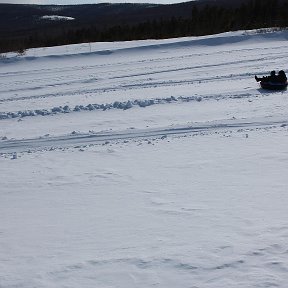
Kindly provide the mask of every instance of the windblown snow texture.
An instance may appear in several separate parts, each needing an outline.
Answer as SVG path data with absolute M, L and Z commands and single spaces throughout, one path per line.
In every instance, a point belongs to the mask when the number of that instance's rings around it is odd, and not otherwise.
M 268 74 L 270 70 L 284 70 L 288 52 L 287 31 L 240 31 L 203 37 L 111 43 L 89 43 L 78 45 L 33 49 L 20 57 L 12 53 L 0 57 L 0 287 L 42 288 L 79 287 L 128 288 L 157 287 L 161 288 L 286 287 L 288 281 L 287 264 L 288 238 L 287 210 L 288 104 L 287 91 L 271 92 L 262 90 L 253 77 Z

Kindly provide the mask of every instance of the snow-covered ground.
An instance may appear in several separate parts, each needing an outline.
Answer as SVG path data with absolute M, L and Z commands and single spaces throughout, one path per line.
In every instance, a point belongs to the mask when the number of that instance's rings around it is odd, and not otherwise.
M 44 20 L 59 21 L 68 21 L 75 20 L 75 18 L 71 17 L 64 16 L 54 15 L 44 15 L 46 16 L 41 16 L 40 19 Z
M 286 70 L 288 51 L 288 32 L 261 33 L 240 31 L 204 37 L 112 43 L 95 43 L 30 50 L 21 58 L 9 53 L 0 62 L 0 287 L 5 288 L 71 288 L 130 288 L 134 287 L 189 288 L 215 288 L 288 287 L 288 222 L 287 218 L 288 190 L 288 97 L 286 91 L 268 92 L 260 89 L 254 78 L 255 74 L 261 76 L 272 70 Z

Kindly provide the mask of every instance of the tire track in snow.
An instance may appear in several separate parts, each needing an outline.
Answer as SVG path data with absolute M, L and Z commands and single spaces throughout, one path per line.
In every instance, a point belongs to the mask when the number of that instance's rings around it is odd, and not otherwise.
M 238 80 L 251 79 L 251 76 L 253 76 L 257 73 L 251 72 L 249 73 L 241 73 L 225 75 L 220 75 L 208 77 L 195 77 L 190 80 L 161 80 L 163 81 L 150 80 L 142 81 L 144 80 L 129 81 L 127 84 L 123 83 L 118 85 L 114 85 L 98 88 L 85 88 L 72 91 L 63 92 L 59 93 L 54 93 L 40 94 L 32 96 L 9 97 L 9 98 L 0 99 L 0 103 L 22 101 L 28 100 L 49 98 L 70 96 L 79 95 L 91 94 L 93 93 L 97 94 L 101 94 L 113 91 L 117 91 L 136 90 L 147 88 L 151 88 L 155 87 L 157 88 L 184 85 L 189 85 L 202 84 L 209 83 L 215 81 L 226 81 L 229 76 L 229 81 L 234 80 Z M 92 82 L 96 80 L 94 79 L 92 80 L 86 80 L 86 82 Z M 65 86 L 69 86 L 68 82 Z M 28 91 L 32 89 L 26 89 Z M 25 90 L 23 88 L 22 92 Z M 41 87 L 38 88 L 41 89 Z
M 214 68 L 219 68 L 224 67 L 228 65 L 236 65 L 240 64 L 243 66 L 247 67 L 247 64 L 261 61 L 262 63 L 267 60 L 272 61 L 271 57 L 267 56 L 262 58 L 243 60 L 238 60 L 229 62 L 217 63 L 203 65 L 187 66 L 187 64 L 183 67 L 179 67 L 179 63 L 175 65 L 175 68 L 171 68 L 171 65 L 167 66 L 167 68 L 162 67 L 161 69 L 145 72 L 142 70 L 148 70 L 147 67 L 141 67 L 137 73 L 127 73 L 127 69 L 122 70 L 123 75 L 119 75 L 120 70 L 114 71 L 104 71 L 108 74 L 111 73 L 120 76 L 105 77 L 105 81 L 112 80 L 116 80 L 129 79 L 137 77 L 147 77 L 152 76 L 158 74 L 163 75 L 161 74 L 167 73 L 195 71 L 195 69 L 208 70 Z M 88 78 L 82 77 L 71 80 L 72 76 L 68 77 L 66 73 L 66 76 L 58 77 L 57 78 L 53 77 L 47 78 L 41 77 L 40 79 L 24 80 L 13 82 L 13 86 L 20 86 L 22 91 L 28 90 L 42 89 L 49 86 L 54 87 L 58 87 L 65 86 L 73 84 L 75 85 L 84 84 L 90 83 L 96 80 L 101 80 L 100 78 L 95 76 Z M 19 91 L 19 88 L 13 89 L 1 90 L 2 93 Z M 23 88 L 23 84 L 27 85 L 32 84 L 34 85 L 35 82 L 36 86 L 31 87 Z M 11 87 L 11 83 L 4 84 L 7 88 Z M 286 54 L 281 57 L 286 59 L 287 55 Z M 71 72 L 75 73 L 75 70 L 71 70 Z M 191 81 L 195 81 L 195 79 L 191 79 Z M 128 66 L 132 65 L 130 62 Z M 68 78 L 69 80 L 63 81 Z M 74 73 L 72 77 L 75 77 Z M 279 57 L 276 58 L 279 60 Z M 213 77 L 210 78 L 213 79 Z M 43 83 L 43 85 L 40 84 Z
M 4 140 L 0 141 L 0 153 L 12 153 L 25 152 L 35 150 L 42 150 L 62 148 L 76 148 L 80 146 L 93 145 L 107 143 L 111 141 L 120 141 L 153 138 L 164 139 L 168 136 L 176 136 L 188 134 L 197 134 L 233 131 L 242 132 L 249 129 L 267 129 L 273 127 L 284 127 L 288 126 L 288 119 L 280 119 L 268 121 L 264 119 L 246 119 L 241 121 L 231 120 L 220 122 L 195 123 L 190 125 L 183 126 L 167 127 L 151 129 L 135 129 L 127 131 L 120 131 L 89 133 L 88 134 L 72 132 L 71 134 L 52 137 L 44 137 L 27 139 L 11 140 Z
M 38 70 L 37 75 L 42 75 L 41 78 L 37 77 L 32 79 L 10 82 L 3 82 L 0 86 L 2 86 L 1 93 L 17 93 L 20 95 L 24 92 L 38 92 L 33 96 L 16 96 L 0 99 L 1 102 L 22 100 L 24 99 L 58 97 L 70 95 L 90 93 L 99 91 L 116 90 L 134 87 L 138 85 L 148 87 L 173 85 L 175 81 L 172 79 L 171 83 L 164 82 L 154 83 L 142 83 L 143 79 L 138 78 L 147 77 L 164 73 L 187 72 L 199 69 L 202 71 L 219 68 L 228 65 L 240 65 L 246 68 L 260 61 L 263 63 L 266 61 L 273 62 L 277 59 L 278 61 L 288 56 L 285 52 L 273 57 L 266 54 L 259 54 L 255 59 L 255 55 L 251 55 L 251 59 L 239 59 L 227 62 L 199 65 L 191 65 L 187 67 L 187 59 L 178 56 L 165 59 L 159 57 L 159 61 L 168 61 L 176 64 L 155 68 L 151 70 L 151 66 L 141 66 L 138 70 L 133 73 L 127 73 L 126 64 L 120 63 L 121 70 L 115 68 L 111 63 L 106 65 L 99 65 L 104 68 L 113 67 L 113 70 L 100 71 L 97 65 L 91 66 L 87 69 L 85 67 L 86 74 L 88 69 L 93 71 L 88 72 L 91 74 L 88 78 L 84 75 L 75 77 L 75 70 L 83 71 L 83 67 L 59 68 L 55 69 L 60 72 L 66 74 L 55 78 L 51 74 L 53 70 L 49 69 Z M 102 80 L 109 81 L 115 81 L 114 85 L 100 88 L 85 88 L 85 83 L 101 85 Z M 46 93 L 39 96 L 39 91 L 49 88 L 56 88 L 61 93 Z M 202 78 L 200 77 L 195 78 L 191 77 L 190 84 L 194 81 L 209 81 L 209 77 Z M 91 76 L 93 72 L 98 73 L 102 72 L 107 75 L 102 79 L 96 75 Z M 124 80 L 129 79 L 129 84 L 119 82 L 119 80 Z M 185 60 L 183 67 L 179 67 L 179 61 Z M 77 87 L 78 89 L 71 91 L 71 85 Z M 193 59 L 194 54 L 185 56 Z M 110 74 L 119 76 L 113 77 L 106 76 Z M 127 65 L 129 66 L 135 62 L 131 61 Z M 79 84 L 84 86 L 79 90 Z M 227 77 L 227 74 L 219 77 Z M 31 74 L 29 71 L 29 78 L 31 78 Z M 203 57 L 203 53 L 198 55 Z M 70 91 L 65 91 L 68 87 Z M 250 75 L 257 73 L 251 72 Z M 15 87 L 10 90 L 9 87 Z M 213 80 L 214 77 L 210 77 Z

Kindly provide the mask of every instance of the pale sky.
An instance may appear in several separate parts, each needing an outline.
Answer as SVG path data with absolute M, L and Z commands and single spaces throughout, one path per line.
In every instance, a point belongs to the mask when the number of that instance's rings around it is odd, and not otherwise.
M 188 2 L 184 0 L 131 0 L 59 0 L 8 0 L 0 0 L 0 3 L 24 4 L 56 4 L 60 5 L 79 4 L 94 4 L 106 2 L 113 3 L 126 3 L 124 2 L 131 3 L 152 3 L 167 4 L 183 2 Z

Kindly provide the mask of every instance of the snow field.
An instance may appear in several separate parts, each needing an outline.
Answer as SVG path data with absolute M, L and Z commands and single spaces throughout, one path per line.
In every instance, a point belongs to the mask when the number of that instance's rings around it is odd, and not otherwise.
M 0 65 L 0 287 L 43 288 L 75 287 L 126 288 L 143 287 L 176 288 L 208 288 L 285 287 L 288 280 L 287 251 L 288 224 L 286 219 L 288 199 L 286 170 L 288 155 L 288 104 L 287 91 L 269 92 L 259 89 L 253 74 L 262 75 L 272 69 L 281 70 L 288 52 L 286 31 L 260 34 L 253 31 L 246 32 L 240 31 L 211 36 L 168 40 L 74 45 L 30 50 L 24 57 L 18 58 L 8 54 Z M 30 113 L 43 110 L 49 113 Z M 74 107 L 84 107 L 75 111 Z
M 287 224 L 285 218 L 287 200 L 286 191 L 287 127 L 266 130 L 249 131 L 246 139 L 246 133 L 185 136 L 154 141 L 132 141 L 121 144 L 117 143 L 88 147 L 83 151 L 73 149 L 25 154 L 13 161 L 6 160 L 1 172 L 6 178 L 2 188 L 5 192 L 1 198 L 2 245 L 1 257 L 2 285 L 8 288 L 11 284 L 26 287 L 65 287 L 65 285 L 91 287 L 136 287 L 180 285 L 186 287 L 220 287 L 228 284 L 232 287 L 260 287 L 272 285 L 284 288 L 287 274 Z M 15 182 L 15 174 L 21 176 Z

